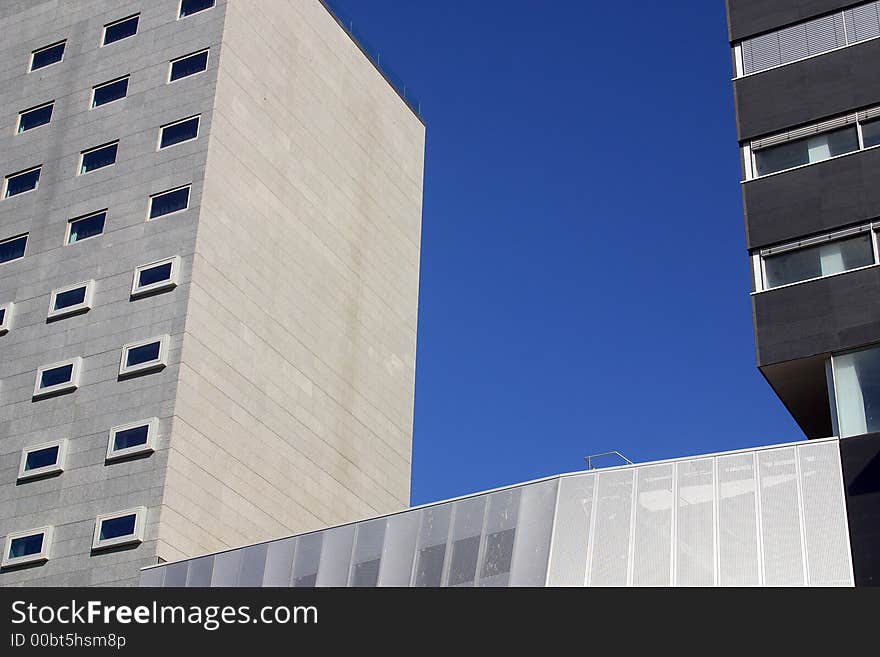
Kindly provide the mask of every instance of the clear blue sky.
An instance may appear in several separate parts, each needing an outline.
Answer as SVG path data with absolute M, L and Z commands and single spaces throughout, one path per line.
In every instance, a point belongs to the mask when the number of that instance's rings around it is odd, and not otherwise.
M 414 504 L 583 468 L 582 456 L 615 448 L 637 462 L 802 439 L 801 433 L 756 368 L 726 30 L 723 0 L 662 3 L 645 0 L 586 1 L 488 0 L 331 0 L 418 95 L 427 127 L 412 494 Z

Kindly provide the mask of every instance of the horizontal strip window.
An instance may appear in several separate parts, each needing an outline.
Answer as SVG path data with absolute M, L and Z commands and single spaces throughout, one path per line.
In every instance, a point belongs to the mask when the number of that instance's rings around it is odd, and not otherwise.
M 70 360 L 52 364 L 38 368 L 33 394 L 33 399 L 35 400 L 54 395 L 73 391 L 78 388 L 82 366 L 82 357 L 77 357 Z
M 104 26 L 102 41 L 102 47 L 130 37 L 137 34 L 139 19 L 139 14 L 138 14 L 110 23 Z
M 119 378 L 155 372 L 165 368 L 167 364 L 170 336 L 164 335 L 146 340 L 128 344 L 123 346 L 119 370 Z
M 790 170 L 880 145 L 880 107 L 872 108 L 770 136 L 753 140 L 743 147 L 746 181 Z
M 32 191 L 37 189 L 41 174 L 41 166 L 36 167 L 7 176 L 4 180 L 3 198 L 8 198 Z
M 92 308 L 94 294 L 95 280 L 90 280 L 84 282 L 56 289 L 51 294 L 49 311 L 47 316 L 47 320 L 55 320 L 87 312 Z
M 17 260 L 24 257 L 28 238 L 28 234 L 25 234 L 1 241 L 0 242 L 0 264 Z
M 54 101 L 20 112 L 16 134 L 19 134 L 50 123 L 52 117 L 54 106 Z
M 67 439 L 62 439 L 26 447 L 22 452 L 17 481 L 25 481 L 47 476 L 59 474 L 63 471 L 65 462 L 67 447 Z
M 134 275 L 130 297 L 134 299 L 174 289 L 178 285 L 180 262 L 179 255 L 174 257 L 151 263 L 137 267 Z
M 164 126 L 160 128 L 159 145 L 160 150 L 179 144 L 198 139 L 200 120 L 200 116 L 195 116 Z
M 187 55 L 170 62 L 169 75 L 168 83 L 197 74 L 206 70 L 209 53 L 209 48 L 205 50 Z
M 144 528 L 146 517 L 146 507 L 137 507 L 129 510 L 99 515 L 96 519 L 92 546 L 92 550 L 97 550 L 124 545 L 136 544 L 142 542 L 144 534 Z
M 759 291 L 766 290 L 831 276 L 880 263 L 878 256 L 877 234 L 870 224 L 837 232 L 770 249 L 761 250 L 757 255 L 756 264 L 760 269 Z
M 191 186 L 187 185 L 182 187 L 164 192 L 161 192 L 150 197 L 148 219 L 153 219 L 184 211 L 189 207 L 190 190 Z
M 78 174 L 82 175 L 103 168 L 110 166 L 116 163 L 119 141 L 107 144 L 84 151 L 81 154 Z
M 50 549 L 52 541 L 53 528 L 49 526 L 25 531 L 9 533 L 6 537 L 1 565 L 4 569 L 22 565 L 47 561 L 50 556 Z
M 138 455 L 144 455 L 154 452 L 158 427 L 158 419 L 154 417 L 148 420 L 144 420 L 114 427 L 110 431 L 106 459 L 106 463 Z
M 875 0 L 862 5 L 810 20 L 745 40 L 735 46 L 736 77 L 746 76 L 866 41 L 880 36 L 880 1 Z
M 12 320 L 14 312 L 14 305 L 11 301 L 1 305 L 0 306 L 0 336 L 5 334 L 12 328 Z
M 81 242 L 87 239 L 101 235 L 103 233 L 106 220 L 107 210 L 103 210 L 98 212 L 72 219 L 68 222 L 67 235 L 65 241 L 67 245 Z
M 91 108 L 95 108 L 125 98 L 127 95 L 129 80 L 129 76 L 125 76 L 93 87 Z
M 30 66 L 28 70 L 33 71 L 47 67 L 53 64 L 61 62 L 63 58 L 67 41 L 62 41 L 31 52 Z
M 178 19 L 212 8 L 215 4 L 215 0 L 181 0 Z

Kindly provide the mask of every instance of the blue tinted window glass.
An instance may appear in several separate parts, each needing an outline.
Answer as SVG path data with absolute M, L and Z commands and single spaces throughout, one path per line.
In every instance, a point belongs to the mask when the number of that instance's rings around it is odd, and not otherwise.
M 141 426 L 116 432 L 114 439 L 114 450 L 121 450 L 146 444 L 148 439 L 149 425 Z
M 34 128 L 47 124 L 51 121 L 54 105 L 54 103 L 40 108 L 26 111 L 22 113 L 20 118 L 18 132 L 21 133 Z
M 0 263 L 6 262 L 24 257 L 27 239 L 27 235 L 0 243 Z
M 33 470 L 55 465 L 57 462 L 59 451 L 59 446 L 48 447 L 48 448 L 32 451 L 28 453 L 25 465 L 25 471 Z
M 199 122 L 199 118 L 197 117 L 163 128 L 162 132 L 160 148 L 165 148 L 197 137 Z
M 83 154 L 82 158 L 81 173 L 85 173 L 109 166 L 115 163 L 118 149 L 118 144 L 113 144 Z
M 156 342 L 132 348 L 128 350 L 126 362 L 127 366 L 132 366 L 156 360 L 159 358 L 160 346 L 160 342 Z
M 40 386 L 42 388 L 46 388 L 57 385 L 66 383 L 70 381 L 72 377 L 73 367 L 72 363 L 63 366 L 44 371 L 42 374 Z
M 2 325 L 5 319 L 6 309 L 4 308 L 0 308 L 0 325 Z
M 11 541 L 10 548 L 9 557 L 14 558 L 28 556 L 38 554 L 42 551 L 43 541 L 43 533 L 16 538 Z
M 103 45 L 107 45 L 134 35 L 137 33 L 139 16 L 132 17 L 105 27 L 104 41 Z
M 171 262 L 149 268 L 141 271 L 138 280 L 138 286 L 142 287 L 168 280 L 170 278 L 172 269 L 172 264 Z
M 189 193 L 189 187 L 158 195 L 152 198 L 150 209 L 150 217 L 151 219 L 185 209 L 188 205 Z
M 103 540 L 111 539 L 130 535 L 134 533 L 136 516 L 133 514 L 117 518 L 113 518 L 102 521 L 100 533 L 100 539 Z
M 127 93 L 129 79 L 127 77 L 96 88 L 95 87 L 93 99 L 92 108 L 97 107 L 125 97 Z
M 85 301 L 86 291 L 86 286 L 81 287 L 57 294 L 54 309 L 58 310 L 80 304 Z
M 105 211 L 97 214 L 79 219 L 75 219 L 71 221 L 68 242 L 70 244 L 101 234 L 103 232 L 106 216 Z
M 36 189 L 38 184 L 41 172 L 40 168 L 11 176 L 7 180 L 7 184 L 5 197 L 10 197 Z
M 36 70 L 53 64 L 62 60 L 66 42 L 62 42 L 34 53 L 33 52 L 31 70 Z
M 180 10 L 180 18 L 184 17 L 210 8 L 214 6 L 216 0 L 182 0 Z
M 208 50 L 183 58 L 172 63 L 170 81 L 172 81 L 198 73 L 206 69 L 208 56 Z

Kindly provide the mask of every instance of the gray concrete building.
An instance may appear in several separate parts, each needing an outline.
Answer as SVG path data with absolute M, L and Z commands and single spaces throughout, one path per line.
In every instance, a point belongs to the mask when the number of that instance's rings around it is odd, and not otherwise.
M 319 0 L 3 0 L 0 4 L 0 389 L 0 534 L 4 547 L 0 585 L 129 585 L 137 582 L 139 568 L 396 511 L 408 506 L 409 494 L 423 168 L 425 130 L 422 122 Z

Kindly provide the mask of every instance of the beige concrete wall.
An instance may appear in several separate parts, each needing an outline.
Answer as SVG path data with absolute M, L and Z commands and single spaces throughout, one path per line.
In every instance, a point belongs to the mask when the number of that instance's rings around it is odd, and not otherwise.
M 242 0 L 228 4 L 194 259 L 159 534 L 158 555 L 168 560 L 401 509 L 409 500 L 424 142 L 424 127 L 317 0 Z

